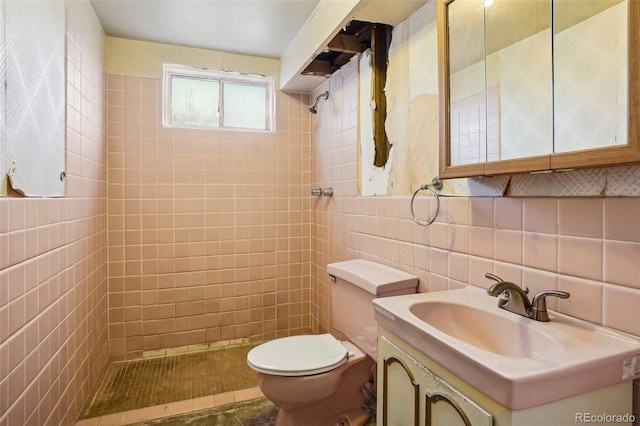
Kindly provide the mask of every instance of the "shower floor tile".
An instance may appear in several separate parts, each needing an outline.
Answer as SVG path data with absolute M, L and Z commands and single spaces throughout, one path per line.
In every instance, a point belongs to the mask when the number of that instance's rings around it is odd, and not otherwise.
M 246 355 L 253 345 L 245 345 L 201 352 L 116 363 L 111 364 L 93 402 L 83 417 L 88 418 L 153 406 L 256 387 L 258 382 L 258 375 L 246 365 Z

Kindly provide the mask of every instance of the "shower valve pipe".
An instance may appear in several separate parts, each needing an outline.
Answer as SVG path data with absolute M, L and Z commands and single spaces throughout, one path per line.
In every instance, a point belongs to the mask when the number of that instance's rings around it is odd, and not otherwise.
M 318 187 L 320 188 L 313 188 L 311 191 L 311 195 L 314 196 L 320 197 L 321 196 L 331 197 L 333 194 L 333 189 L 332 187 L 328 187 L 324 188 Z

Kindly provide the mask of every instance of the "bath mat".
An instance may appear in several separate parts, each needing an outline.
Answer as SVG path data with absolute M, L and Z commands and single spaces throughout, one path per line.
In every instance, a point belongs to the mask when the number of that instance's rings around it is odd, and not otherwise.
M 218 425 L 223 426 L 275 426 L 278 409 L 266 397 L 252 400 L 230 404 L 210 409 L 173 416 L 155 420 L 138 423 L 132 426 L 212 426 Z

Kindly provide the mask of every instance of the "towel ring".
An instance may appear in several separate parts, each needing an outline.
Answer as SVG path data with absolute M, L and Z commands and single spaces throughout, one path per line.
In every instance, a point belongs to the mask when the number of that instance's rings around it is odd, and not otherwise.
M 428 226 L 432 224 L 436 219 L 440 209 L 440 203 L 439 196 L 437 191 L 441 190 L 443 187 L 443 183 L 437 176 L 432 179 L 432 184 L 424 184 L 419 187 L 413 194 L 411 198 L 410 207 L 412 218 L 415 223 L 421 226 Z M 424 190 L 430 190 L 432 193 L 436 201 L 436 210 L 434 215 L 429 219 L 424 221 L 417 219 L 414 210 L 414 204 L 415 198 L 418 193 Z

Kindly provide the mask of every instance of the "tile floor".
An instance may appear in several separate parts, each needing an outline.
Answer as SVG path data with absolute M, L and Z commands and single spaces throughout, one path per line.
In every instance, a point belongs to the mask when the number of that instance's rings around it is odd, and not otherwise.
M 111 364 L 92 404 L 87 411 L 83 419 L 77 422 L 75 426 L 108 426 L 123 425 L 170 416 L 252 399 L 264 396 L 257 386 L 257 374 L 246 365 L 246 354 L 253 346 L 246 345 L 201 352 Z
M 98 417 L 83 419 L 76 422 L 74 426 L 116 426 L 129 425 L 135 423 L 163 418 L 233 403 L 238 402 L 246 401 L 264 396 L 258 387 L 253 388 L 227 392 L 221 394 L 213 395 L 148 407 L 130 410 L 116 413 L 108 414 Z
M 164 418 L 145 421 L 134 424 L 130 426 L 246 426 L 275 426 L 277 421 L 278 411 L 277 407 L 267 398 L 258 398 L 247 401 L 230 404 L 226 405 Z

